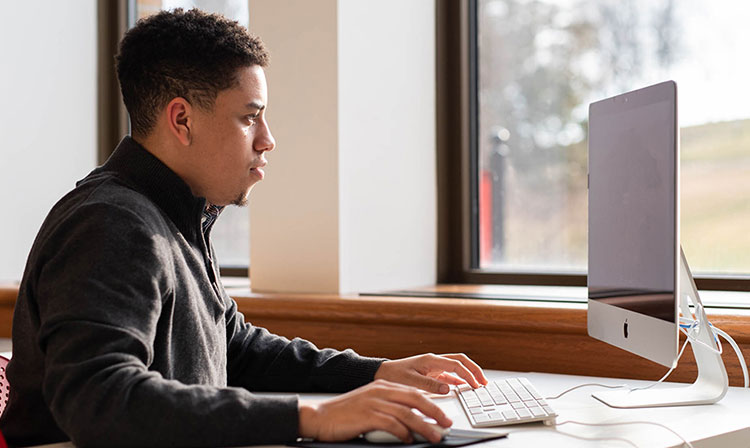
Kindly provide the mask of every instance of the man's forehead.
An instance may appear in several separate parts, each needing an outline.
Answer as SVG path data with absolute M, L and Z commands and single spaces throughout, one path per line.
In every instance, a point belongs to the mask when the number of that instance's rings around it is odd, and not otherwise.
M 230 91 L 233 97 L 244 105 L 247 109 L 261 110 L 265 108 L 267 99 L 267 90 L 265 76 L 262 68 L 258 66 L 253 66 L 240 69 L 237 78 L 239 82 Z

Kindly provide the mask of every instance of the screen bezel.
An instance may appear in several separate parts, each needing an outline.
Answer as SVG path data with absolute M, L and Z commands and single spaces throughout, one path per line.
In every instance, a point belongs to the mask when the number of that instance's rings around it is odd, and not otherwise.
M 672 115 L 668 121 L 671 127 L 674 167 L 672 171 L 674 177 L 669 184 L 674 186 L 672 216 L 674 221 L 673 226 L 674 267 L 673 278 L 673 319 L 668 321 L 592 299 L 592 283 L 589 278 L 588 312 L 587 317 L 589 335 L 595 338 L 670 368 L 676 363 L 679 342 L 678 323 L 679 273 L 680 262 L 679 253 L 679 131 L 677 115 L 677 87 L 675 82 L 668 81 L 592 103 L 589 108 L 589 135 L 599 119 L 611 114 L 633 109 L 634 104 L 640 107 L 667 100 L 671 102 L 670 109 Z M 594 176 L 594 184 L 589 173 L 589 197 L 592 189 L 599 180 L 598 173 Z M 589 234 L 591 234 L 591 219 L 593 210 L 589 204 Z M 592 148 L 589 139 L 589 167 Z M 591 260 L 591 243 L 589 242 L 589 260 Z

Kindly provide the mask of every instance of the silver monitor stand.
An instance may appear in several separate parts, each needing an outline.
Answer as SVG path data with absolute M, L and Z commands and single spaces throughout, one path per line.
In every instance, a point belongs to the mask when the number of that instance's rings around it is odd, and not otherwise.
M 695 318 L 698 322 L 698 331 L 693 340 L 689 342 L 694 353 L 699 375 L 694 383 L 686 386 L 668 387 L 660 384 L 653 388 L 634 390 L 618 390 L 592 394 L 593 397 L 614 408 L 633 408 L 709 404 L 717 402 L 723 398 L 728 389 L 728 376 L 716 342 L 714 333 L 711 329 L 686 259 L 684 253 L 680 247 L 680 263 L 678 299 L 681 314 L 685 317 L 692 316 L 689 306 L 688 297 L 695 306 L 696 312 Z

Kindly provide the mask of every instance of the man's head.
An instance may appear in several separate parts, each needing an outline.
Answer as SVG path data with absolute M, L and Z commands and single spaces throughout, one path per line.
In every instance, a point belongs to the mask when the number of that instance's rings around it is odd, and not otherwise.
M 268 55 L 260 39 L 248 33 L 244 27 L 223 17 L 194 10 L 185 11 L 178 9 L 171 12 L 161 12 L 138 22 L 123 38 L 117 58 L 117 72 L 124 101 L 130 117 L 133 137 L 149 149 L 186 181 L 196 195 L 203 196 L 216 205 L 244 204 L 251 187 L 262 178 L 263 152 L 273 149 L 274 142 L 265 120 L 267 89 L 263 68 L 267 65 Z

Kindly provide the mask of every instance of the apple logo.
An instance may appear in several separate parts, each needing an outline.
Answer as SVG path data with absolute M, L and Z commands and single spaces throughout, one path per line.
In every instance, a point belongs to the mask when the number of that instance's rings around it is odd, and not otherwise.
M 627 339 L 629 334 L 628 331 L 628 325 L 627 318 L 624 323 L 623 330 L 625 339 L 626 337 Z

